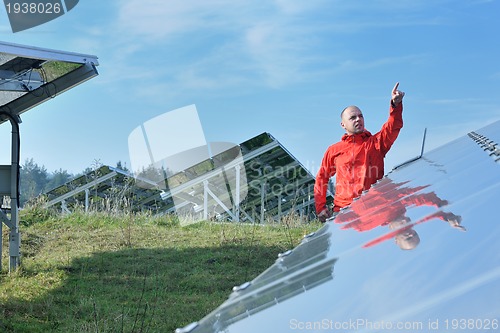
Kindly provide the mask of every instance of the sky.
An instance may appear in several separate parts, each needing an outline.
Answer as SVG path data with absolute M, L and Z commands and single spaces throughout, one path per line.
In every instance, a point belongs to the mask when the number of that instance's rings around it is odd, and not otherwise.
M 12 33 L 5 7 L 0 8 L 0 41 L 44 48 L 94 55 L 99 58 L 98 76 L 23 114 L 21 127 L 21 165 L 30 158 L 51 172 L 61 169 L 76 174 L 96 164 L 115 166 L 118 160 L 129 167 L 128 137 L 138 126 L 169 111 L 195 104 L 206 141 L 240 143 L 263 132 L 268 132 L 315 175 L 327 147 L 340 139 L 344 132 L 340 125 L 340 112 L 345 106 L 356 104 L 364 113 L 366 128 L 375 134 L 387 119 L 392 87 L 397 81 L 404 92 L 404 127 L 386 159 L 386 171 L 419 154 L 423 131 L 427 128 L 426 151 L 500 119 L 500 44 L 498 40 L 500 4 L 498 0 L 403 0 L 399 1 L 275 0 L 219 0 L 205 1 L 183 0 L 81 0 L 75 8 L 55 20 L 28 30 Z M 11 142 L 9 122 L 0 125 L 0 139 Z M 10 164 L 10 153 L 7 148 L 0 156 L 0 164 Z M 189 139 L 190 133 L 180 133 L 179 142 Z M 165 145 L 177 144 L 166 139 Z

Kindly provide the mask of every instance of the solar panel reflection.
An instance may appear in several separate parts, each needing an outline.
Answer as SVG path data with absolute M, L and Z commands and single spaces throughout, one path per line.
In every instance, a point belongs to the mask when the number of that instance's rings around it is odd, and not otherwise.
M 246 198 L 246 174 L 240 147 L 231 143 L 207 143 L 195 104 L 162 114 L 148 121 L 133 130 L 128 139 L 129 153 L 133 171 L 136 176 L 138 186 L 146 188 L 155 188 L 163 191 L 163 198 L 171 197 L 174 201 L 175 209 L 180 217 L 192 222 L 225 213 L 232 215 L 233 220 L 238 220 L 238 215 L 233 214 L 233 208 Z

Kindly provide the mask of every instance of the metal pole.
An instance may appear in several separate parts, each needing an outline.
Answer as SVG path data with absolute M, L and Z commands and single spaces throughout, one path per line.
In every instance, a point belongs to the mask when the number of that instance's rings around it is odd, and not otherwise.
M 203 182 L 204 186 L 204 190 L 203 211 L 203 219 L 206 220 L 208 219 L 208 181 L 206 180 Z
M 11 119 L 12 129 L 12 148 L 11 154 L 12 158 L 11 165 L 11 223 L 12 225 L 10 229 L 9 240 L 9 256 L 10 254 L 9 273 L 17 269 L 20 265 L 20 247 L 21 239 L 19 231 L 19 221 L 18 210 L 19 206 L 18 197 L 18 177 L 19 167 L 18 163 L 19 157 L 19 138 L 18 123 L 16 123 L 14 119 Z
M 3 240 L 3 223 L 4 222 L 0 221 L 0 273 L 2 270 L 2 258 Z
M 265 180 L 262 180 L 261 183 L 261 210 L 260 223 L 262 224 L 264 223 L 265 207 L 265 197 L 266 185 Z
M 282 202 L 282 197 L 281 192 L 278 196 L 278 211 L 277 222 L 281 223 L 282 217 L 282 206 L 281 208 Z
M 236 189 L 235 208 L 235 215 L 236 219 L 235 222 L 240 222 L 240 202 L 241 198 L 240 196 L 241 192 L 240 175 L 241 170 L 241 166 L 239 164 L 235 166 L 236 178 L 236 183 L 235 185 Z
M 90 191 L 87 187 L 87 189 L 85 189 L 85 212 L 88 212 L 89 208 L 89 199 Z

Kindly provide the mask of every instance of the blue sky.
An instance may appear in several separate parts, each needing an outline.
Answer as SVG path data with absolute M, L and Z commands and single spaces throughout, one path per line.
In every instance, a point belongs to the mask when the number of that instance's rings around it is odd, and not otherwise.
M 178 0 L 81 0 L 73 10 L 49 23 L 13 34 L 4 7 L 0 11 L 0 41 L 99 56 L 99 76 L 23 114 L 21 128 L 21 161 L 31 158 L 51 172 L 60 168 L 75 174 L 97 162 L 114 166 L 118 160 L 130 165 L 127 145 L 128 136 L 134 128 L 162 113 L 195 103 L 208 142 L 226 141 L 238 143 L 264 132 L 269 132 L 315 174 L 327 147 L 342 137 L 339 114 L 346 105 L 356 104 L 363 110 L 367 129 L 375 134 L 387 118 L 391 89 L 397 81 L 404 92 L 404 128 L 386 160 L 386 170 L 419 154 L 423 129 L 428 127 L 427 148 L 432 148 L 500 119 L 500 45 L 498 37 L 500 5 L 498 0 L 373 1 L 299 0 L 236 1 L 222 0 L 204 1 Z M 6 123 L 0 127 L 0 139 L 10 142 L 10 126 Z M 10 163 L 10 153 L 0 154 L 0 164 Z

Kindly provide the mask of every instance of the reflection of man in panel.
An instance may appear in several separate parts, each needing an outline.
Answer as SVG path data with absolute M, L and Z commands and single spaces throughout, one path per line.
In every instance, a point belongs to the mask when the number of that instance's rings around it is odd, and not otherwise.
M 399 82 L 393 87 L 389 117 L 379 132 L 373 135 L 365 129 L 363 114 L 357 106 L 348 106 L 341 112 L 341 126 L 345 129 L 346 133 L 340 141 L 330 146 L 325 153 L 319 170 L 316 177 L 314 191 L 316 210 L 319 219 L 323 222 L 333 214 L 326 204 L 326 196 L 329 179 L 336 175 L 336 179 L 333 210 L 337 212 L 342 208 L 350 204 L 354 198 L 358 196 L 384 175 L 384 158 L 396 139 L 403 125 L 402 113 L 403 109 L 402 102 L 405 92 L 398 91 Z
M 465 227 L 461 226 L 461 217 L 449 212 L 438 211 L 416 222 L 409 223 L 409 218 L 405 226 L 401 227 L 401 225 L 392 226 L 391 222 L 388 227 L 396 230 L 389 233 L 367 243 L 363 247 L 367 248 L 378 244 L 391 238 L 395 239 L 397 245 L 404 250 L 410 250 L 416 247 L 420 243 L 420 239 L 413 227 L 416 225 L 435 219 L 439 219 L 443 221 L 448 222 L 450 226 L 461 231 L 466 231 Z
M 448 204 L 448 202 L 440 198 L 433 192 L 421 193 L 429 185 L 410 188 L 403 186 L 409 182 L 397 183 L 393 183 L 390 179 L 386 178 L 380 181 L 378 186 L 369 191 L 366 195 L 355 201 L 351 205 L 349 210 L 335 218 L 334 222 L 339 223 L 344 223 L 341 229 L 354 229 L 361 232 L 370 230 L 380 226 L 387 226 L 393 231 L 382 237 L 365 245 L 365 247 L 377 244 L 390 238 L 394 238 L 398 246 L 403 249 L 413 249 L 419 244 L 420 239 L 413 226 L 436 218 L 449 223 L 453 227 L 465 232 L 465 228 L 460 225 L 461 217 L 452 213 L 440 211 L 430 215 L 425 218 L 414 223 L 410 223 L 410 219 L 406 215 L 406 211 L 407 207 L 423 206 L 431 206 L 439 208 Z M 380 193 L 377 189 L 381 189 Z

